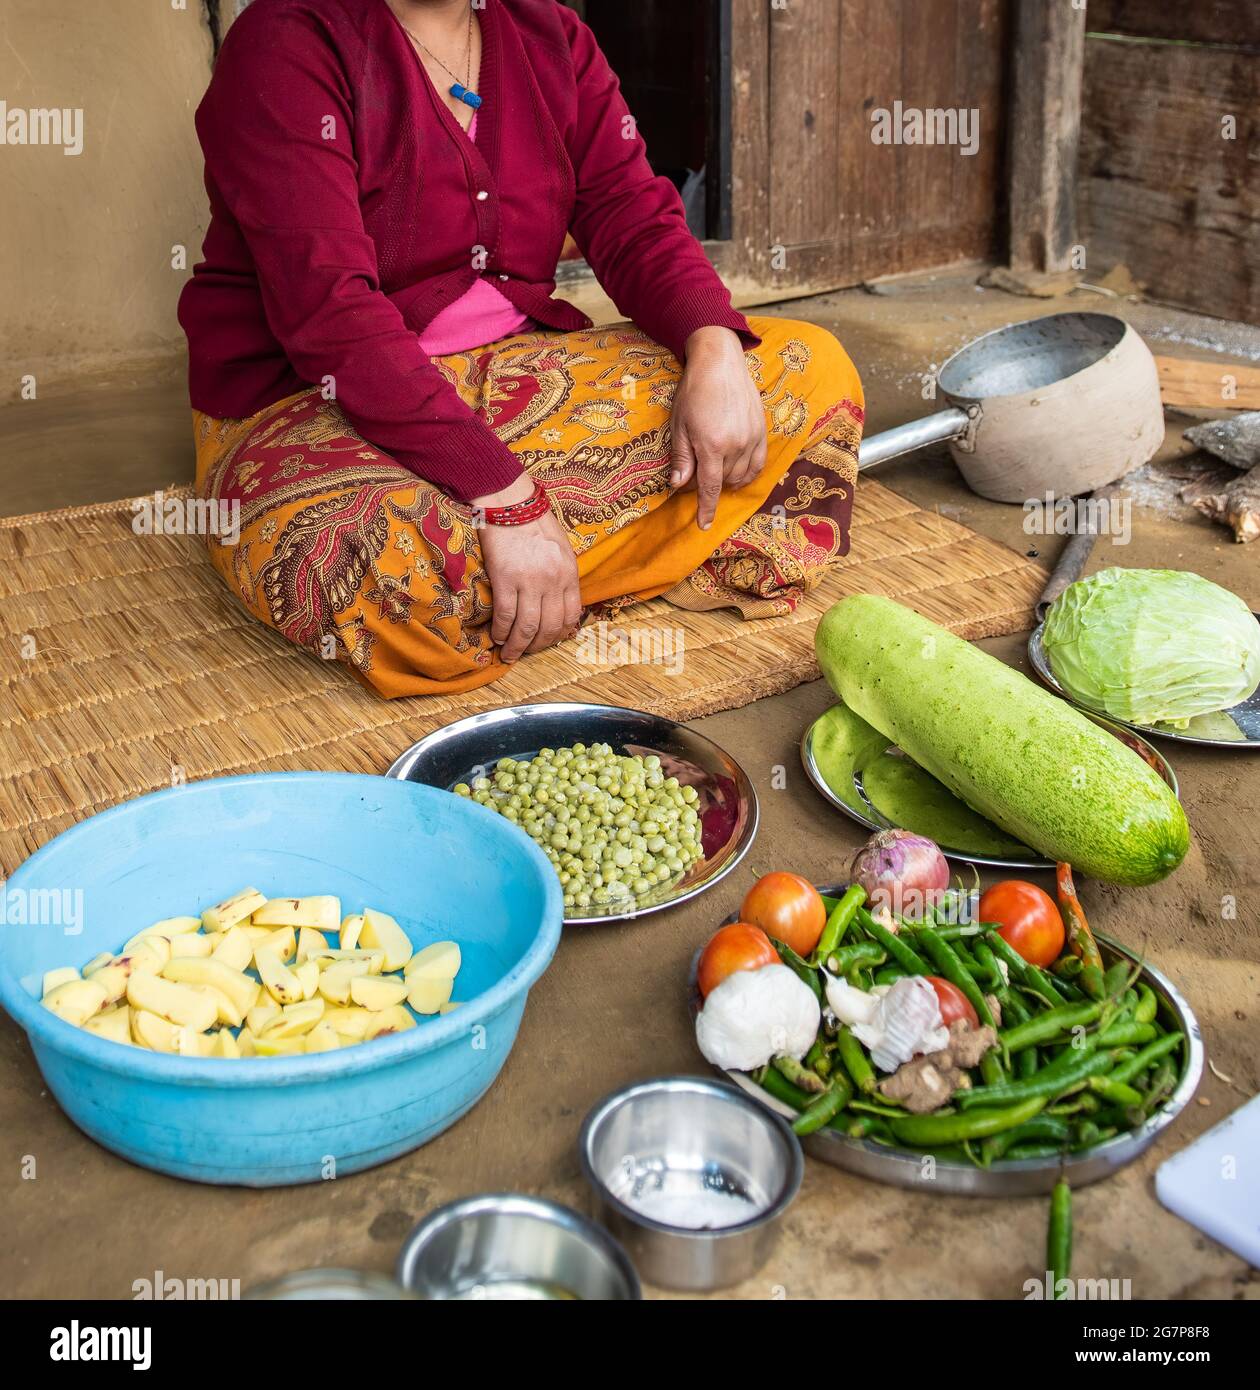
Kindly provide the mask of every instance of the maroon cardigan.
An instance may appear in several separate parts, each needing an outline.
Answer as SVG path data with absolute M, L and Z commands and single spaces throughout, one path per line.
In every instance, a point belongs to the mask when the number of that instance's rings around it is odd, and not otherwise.
M 652 173 L 614 76 L 588 28 L 557 0 L 487 0 L 478 13 L 483 39 L 477 142 L 470 142 L 433 87 L 385 0 L 255 0 L 230 29 L 196 118 L 212 212 L 202 256 L 180 298 L 179 319 L 189 339 L 191 404 L 214 417 L 245 417 L 310 384 L 327 385 L 358 432 L 409 469 L 464 500 L 504 488 L 521 474 L 514 456 L 439 373 L 419 345 L 418 332 L 481 277 L 490 279 L 524 314 L 558 330 L 587 327 L 591 321 L 554 294 L 556 264 L 568 229 L 619 310 L 682 359 L 687 338 L 697 328 L 719 324 L 757 342 L 689 229 L 675 187 Z

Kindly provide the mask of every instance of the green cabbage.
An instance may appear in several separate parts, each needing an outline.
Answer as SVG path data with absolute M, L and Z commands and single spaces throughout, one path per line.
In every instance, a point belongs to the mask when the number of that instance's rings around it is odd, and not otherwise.
M 1055 678 L 1072 699 L 1124 721 L 1146 726 L 1161 720 L 1181 725 L 1193 717 L 1229 708 L 1248 698 L 1260 684 L 1260 625 L 1240 597 L 1196 574 L 1182 571 L 1109 568 L 1070 585 L 1050 609 L 1043 630 L 1043 645 Z

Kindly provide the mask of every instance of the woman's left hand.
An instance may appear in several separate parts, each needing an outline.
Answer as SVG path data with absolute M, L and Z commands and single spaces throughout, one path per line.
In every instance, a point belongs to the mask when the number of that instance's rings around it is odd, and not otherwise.
M 735 333 L 726 328 L 709 327 L 696 330 L 687 340 L 685 368 L 675 396 L 672 419 L 672 460 L 668 483 L 673 490 L 691 487 L 698 492 L 697 521 L 702 530 L 712 526 L 722 488 L 736 489 L 754 480 L 765 466 L 767 455 L 767 428 L 760 394 L 749 372 L 742 343 Z

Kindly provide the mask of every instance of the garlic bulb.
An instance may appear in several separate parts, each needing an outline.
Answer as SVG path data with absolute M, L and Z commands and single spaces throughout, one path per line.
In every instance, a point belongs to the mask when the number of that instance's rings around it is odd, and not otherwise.
M 754 971 L 735 971 L 710 992 L 696 1021 L 697 1042 L 703 1055 L 715 1066 L 744 1071 L 752 1070 L 783 1054 L 799 1060 L 814 1043 L 822 1013 L 813 992 L 787 966 L 771 964 Z

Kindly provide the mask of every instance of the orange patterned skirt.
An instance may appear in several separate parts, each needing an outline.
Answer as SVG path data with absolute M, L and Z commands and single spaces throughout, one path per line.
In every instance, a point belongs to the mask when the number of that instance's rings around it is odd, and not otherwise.
M 670 410 L 682 369 L 674 356 L 631 326 L 521 333 L 482 348 L 435 359 L 436 366 L 546 489 L 576 554 L 582 599 L 588 611 L 605 618 L 628 602 L 663 595 L 684 609 L 736 608 L 749 618 L 790 612 L 831 560 L 846 553 L 863 413 L 861 384 L 849 357 L 831 334 L 809 323 L 767 318 L 751 321 L 763 342 L 745 358 L 765 404 L 769 435 L 768 465 L 754 482 L 722 495 L 712 529 L 695 526 L 695 493 L 669 493 Z M 458 692 L 492 681 L 506 671 L 490 638 L 491 593 L 470 508 L 448 497 L 367 443 L 319 388 L 309 388 L 243 420 L 216 419 L 194 411 L 197 495 L 239 509 L 239 533 L 208 537 L 212 563 L 249 612 L 302 648 L 346 662 L 361 680 L 386 697 Z

